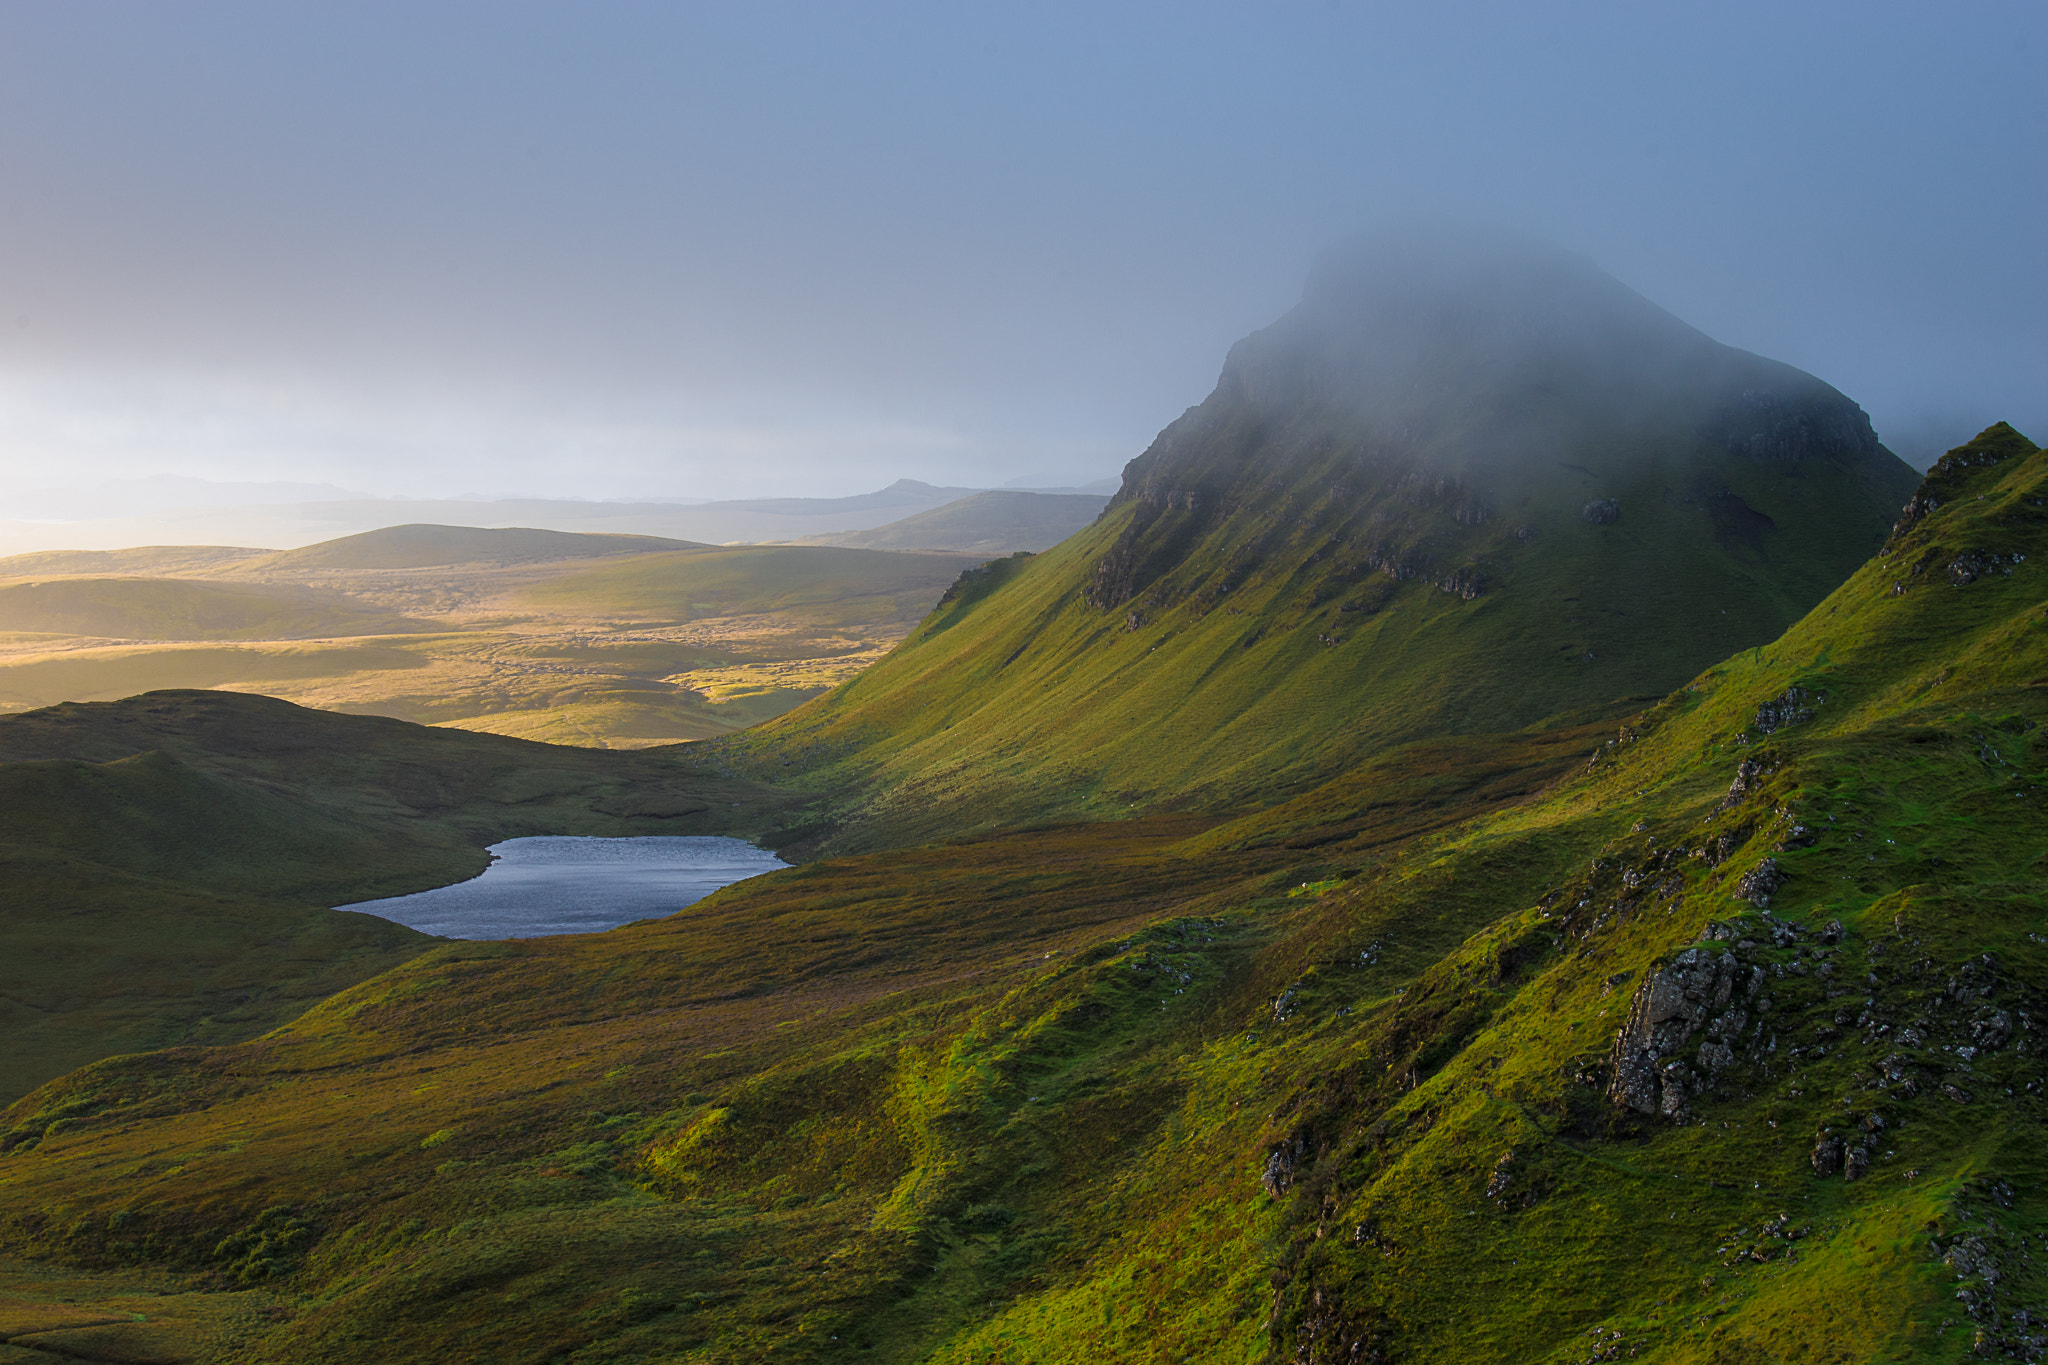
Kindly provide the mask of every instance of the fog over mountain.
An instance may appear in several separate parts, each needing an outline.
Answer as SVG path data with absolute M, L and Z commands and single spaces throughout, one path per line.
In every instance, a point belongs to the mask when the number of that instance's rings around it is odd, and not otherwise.
M 907 477 L 947 486 L 1083 486 L 1114 472 L 1212 375 L 1216 354 L 1285 307 L 1314 253 L 1364 226 L 1426 214 L 1512 223 L 1574 249 L 1729 345 L 1782 358 L 1858 399 L 1887 444 L 1918 464 L 2000 416 L 2040 430 L 2048 267 L 2026 231 L 2043 207 L 2034 70 L 2047 22 L 2038 6 L 1746 5 L 1680 12 L 1482 3 L 1420 9 L 1294 4 L 1159 11 L 1128 5 L 957 11 L 909 6 L 270 6 L 211 0 L 170 8 L 122 0 L 105 6 L 0 6 L 0 497 L 158 476 L 334 485 L 379 497 L 712 498 L 854 494 Z

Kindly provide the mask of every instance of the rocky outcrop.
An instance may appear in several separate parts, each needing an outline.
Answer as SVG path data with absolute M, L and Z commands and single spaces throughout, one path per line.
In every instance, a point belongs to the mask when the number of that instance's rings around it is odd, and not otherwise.
M 1585 505 L 1581 513 L 1582 519 L 1591 524 L 1600 525 L 1614 524 L 1620 517 L 1620 502 L 1615 499 L 1609 498 L 1596 500 Z
M 1789 877 L 1775 860 L 1767 857 L 1755 868 L 1741 877 L 1737 885 L 1737 896 L 1760 908 L 1768 906 L 1772 896 Z
M 1779 729 L 1809 721 L 1814 717 L 1813 707 L 1825 698 L 1794 684 L 1776 698 L 1758 707 L 1752 722 L 1757 729 L 1767 734 Z
M 1618 1103 L 1642 1113 L 1681 1119 L 1704 1071 L 1707 1077 L 1733 1063 L 1732 1042 L 1749 1021 L 1740 1003 L 1753 995 L 1764 977 L 1760 969 L 1745 966 L 1732 955 L 1695 945 L 1679 953 L 1665 968 L 1648 974 L 1634 995 L 1627 1019 L 1611 1049 L 1609 1096 Z M 1707 1035 L 1694 1055 L 1698 1073 L 1681 1056 L 1696 1033 Z

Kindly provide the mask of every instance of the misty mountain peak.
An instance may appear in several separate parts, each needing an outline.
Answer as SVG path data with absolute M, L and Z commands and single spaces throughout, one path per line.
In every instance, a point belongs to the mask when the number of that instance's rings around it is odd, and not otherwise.
M 1311 274 L 1296 309 L 1233 347 L 1214 395 L 1197 413 L 1244 407 L 1294 423 L 1310 417 L 1343 419 L 1360 450 L 1413 459 L 1448 473 L 1496 475 L 1532 465 L 1548 468 L 1577 448 L 1631 446 L 1646 455 L 1683 436 L 1769 459 L 1796 460 L 1825 455 L 1873 459 L 1882 453 L 1865 413 L 1835 389 L 1795 368 L 1720 344 L 1611 276 L 1586 257 L 1535 237 L 1495 228 L 1434 224 L 1360 236 L 1326 251 Z

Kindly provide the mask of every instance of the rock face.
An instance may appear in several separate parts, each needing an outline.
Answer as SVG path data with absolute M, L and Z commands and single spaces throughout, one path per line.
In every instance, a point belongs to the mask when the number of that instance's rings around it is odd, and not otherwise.
M 1704 1072 L 1707 1077 L 1733 1063 L 1732 1042 L 1749 1021 L 1742 1003 L 1754 994 L 1764 976 L 1759 969 L 1742 965 L 1734 956 L 1697 946 L 1682 951 L 1668 966 L 1647 976 L 1634 994 L 1628 1018 L 1613 1044 L 1610 1059 L 1609 1097 L 1639 1112 L 1680 1119 Z M 1696 1032 L 1707 1035 L 1695 1054 L 1697 1073 L 1680 1056 Z

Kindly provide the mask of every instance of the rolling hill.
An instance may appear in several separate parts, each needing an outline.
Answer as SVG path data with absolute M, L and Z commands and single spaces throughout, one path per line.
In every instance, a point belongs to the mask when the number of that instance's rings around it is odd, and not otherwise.
M 497 566 L 703 548 L 694 542 L 635 535 L 570 533 L 530 528 L 481 528 L 424 524 L 392 525 L 278 554 L 236 567 L 255 574 L 283 574 L 323 570 L 383 570 L 428 568 L 470 564 Z
M 113 1359 L 233 1358 L 290 1361 L 499 1359 L 760 1361 L 1287 1360 L 1933 1360 L 2038 1354 L 2047 1080 L 2030 1030 L 2042 1011 L 2048 678 L 2048 453 L 1998 427 L 1938 463 L 1876 554 L 1783 634 L 1716 662 L 1611 726 L 1416 740 L 1276 807 L 1031 829 L 819 862 L 728 888 L 689 914 L 586 937 L 437 947 L 249 1042 L 104 1059 L 16 1102 L 0 1140 L 0 1279 L 28 1348 Z M 147 713 L 75 710 L 61 717 L 68 752 L 112 756 L 159 726 Z M 193 759 L 235 735 L 171 718 Z M 309 734 L 304 771 L 334 762 Z
M 967 575 L 904 647 L 845 687 L 724 746 L 731 761 L 821 793 L 816 836 L 847 849 L 1047 818 L 1113 818 L 1152 809 L 1226 809 L 1299 791 L 1388 746 L 1429 735 L 1500 732 L 1667 690 L 1711 660 L 1774 638 L 1875 550 L 1916 476 L 1877 442 L 1860 408 L 1811 375 L 1713 342 L 1579 258 L 1518 238 L 1359 242 L 1323 263 L 1294 312 L 1233 348 L 1216 389 L 1133 461 L 1102 519 L 1049 552 Z
M 802 543 L 888 550 L 947 550 L 993 556 L 1045 550 L 1085 528 L 1099 515 L 1108 498 L 1087 494 L 1057 494 L 993 489 L 869 530 L 810 536 Z
M 191 506 L 138 515 L 58 522 L 0 521 L 0 549 L 7 552 L 108 550 L 141 544 L 254 544 L 297 548 L 406 523 L 446 524 L 477 528 L 516 526 L 544 527 L 563 533 L 637 535 L 711 543 L 791 541 L 812 534 L 868 529 L 937 507 L 979 491 L 901 479 L 885 488 L 848 497 L 790 497 L 693 502 L 482 499 L 421 500 L 354 498 L 225 506 Z

